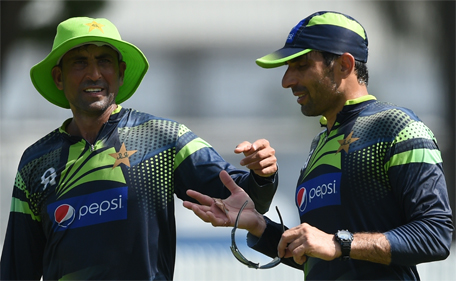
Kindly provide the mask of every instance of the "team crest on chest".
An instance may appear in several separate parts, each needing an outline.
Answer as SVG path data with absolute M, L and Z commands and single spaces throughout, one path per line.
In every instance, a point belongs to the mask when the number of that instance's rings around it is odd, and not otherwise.
M 122 163 L 129 167 L 130 167 L 130 163 L 129 158 L 131 156 L 135 153 L 138 151 L 137 150 L 133 150 L 127 151 L 127 150 L 124 143 L 122 143 L 122 145 L 119 151 L 115 153 L 109 154 L 112 157 L 116 159 L 116 160 L 113 166 L 113 169 L 118 166 Z
M 336 154 L 343 150 L 347 153 L 348 153 L 349 148 L 350 144 L 351 144 L 356 141 L 360 139 L 358 138 L 354 138 L 352 137 L 353 133 L 353 130 L 346 138 L 342 140 L 338 140 L 338 141 L 340 144 L 340 146 L 337 151 Z

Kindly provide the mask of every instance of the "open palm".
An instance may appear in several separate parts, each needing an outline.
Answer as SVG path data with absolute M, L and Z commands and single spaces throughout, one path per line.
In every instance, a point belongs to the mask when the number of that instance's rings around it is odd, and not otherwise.
M 221 171 L 219 175 L 222 182 L 231 192 L 231 196 L 223 200 L 217 198 L 213 198 L 195 191 L 193 190 L 188 190 L 186 194 L 198 201 L 200 205 L 188 201 L 184 201 L 183 205 L 188 209 L 192 210 L 196 215 L 204 221 L 210 223 L 214 226 L 234 226 L 235 221 L 239 211 L 243 204 L 247 201 L 249 202 L 244 209 L 238 223 L 238 227 L 240 228 L 249 230 L 249 228 L 253 227 L 258 217 L 261 216 L 255 209 L 254 203 L 246 192 L 235 183 L 226 171 Z

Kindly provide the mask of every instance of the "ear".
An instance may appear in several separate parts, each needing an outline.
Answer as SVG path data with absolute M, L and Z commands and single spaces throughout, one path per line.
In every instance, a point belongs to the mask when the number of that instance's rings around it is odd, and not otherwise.
M 355 66 L 355 60 L 353 56 L 349 53 L 344 53 L 339 57 L 340 71 L 341 72 L 343 76 L 347 77 L 348 76 L 356 70 L 354 70 Z
M 52 75 L 54 82 L 56 86 L 59 90 L 63 90 L 62 74 L 62 70 L 60 66 L 54 66 L 52 70 Z
M 127 67 L 125 62 L 123 61 L 122 60 L 119 64 L 119 86 L 122 86 L 124 81 L 124 76 L 126 68 Z

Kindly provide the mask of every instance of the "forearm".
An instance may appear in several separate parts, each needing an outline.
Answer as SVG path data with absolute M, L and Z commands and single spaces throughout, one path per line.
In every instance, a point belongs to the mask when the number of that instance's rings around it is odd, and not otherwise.
M 249 195 L 255 204 L 255 208 L 259 213 L 263 214 L 268 211 L 278 186 L 278 175 L 277 173 L 272 176 L 266 178 L 256 175 L 251 171 L 247 181 L 248 185 L 240 185 Z
M 382 233 L 355 233 L 351 249 L 350 256 L 352 259 L 363 260 L 388 265 L 393 263 L 403 265 L 415 265 L 419 263 L 441 260 L 446 258 L 449 254 L 449 250 L 451 243 L 451 226 L 448 222 L 447 228 L 443 227 L 443 222 L 440 226 L 435 220 L 432 227 L 423 222 L 416 222 L 405 225 L 388 232 Z
M 355 233 L 354 236 L 351 247 L 350 256 L 352 259 L 361 260 L 377 263 L 388 265 L 391 261 L 391 247 L 389 243 L 384 234 L 380 233 Z
M 247 238 L 247 243 L 249 247 L 263 254 L 272 258 L 277 257 L 278 253 L 277 246 L 282 236 L 283 231 L 281 224 L 271 221 L 268 217 L 263 216 L 265 220 L 266 225 L 264 230 L 260 237 L 255 236 L 250 232 L 248 233 Z M 303 266 L 294 262 L 293 258 L 282 258 L 281 261 L 282 263 L 297 269 L 303 270 Z
M 265 230 L 267 225 L 263 215 L 256 213 L 257 215 L 256 219 L 251 221 L 251 222 L 247 230 L 250 234 L 258 238 L 260 238 L 263 234 Z

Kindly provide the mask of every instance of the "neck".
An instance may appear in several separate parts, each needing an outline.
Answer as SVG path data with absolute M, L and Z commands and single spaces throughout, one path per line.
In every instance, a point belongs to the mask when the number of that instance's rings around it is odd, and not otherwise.
M 341 100 L 336 109 L 332 114 L 324 115 L 326 117 L 327 121 L 327 126 L 328 132 L 332 130 L 331 129 L 335 123 L 337 118 L 337 114 L 344 108 L 345 104 L 348 100 L 352 100 L 363 96 L 368 95 L 367 87 L 365 85 L 361 85 L 357 84 L 357 87 L 356 87 L 350 91 L 348 91 L 348 94 L 344 94 L 344 98 Z
M 329 115 L 325 115 L 327 121 L 327 125 L 326 126 L 329 133 L 334 125 L 337 118 L 337 114 L 343 109 L 344 104 L 342 104 L 334 114 Z
M 91 116 L 86 114 L 73 114 L 73 119 L 67 124 L 66 130 L 70 135 L 75 136 L 79 136 L 83 138 L 91 144 L 94 144 L 100 131 L 104 124 L 108 121 L 111 114 L 117 107 L 117 105 L 113 104 L 106 110 L 100 115 L 95 116 Z

